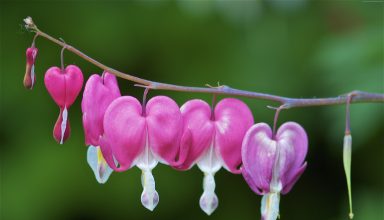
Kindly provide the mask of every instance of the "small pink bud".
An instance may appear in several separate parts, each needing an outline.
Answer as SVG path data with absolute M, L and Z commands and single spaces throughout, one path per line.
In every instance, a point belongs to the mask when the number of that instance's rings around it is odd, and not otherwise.
M 56 123 L 54 129 L 54 134 L 55 140 L 62 144 L 67 139 L 70 134 L 69 123 L 67 123 L 68 119 L 68 110 L 73 103 L 80 92 L 82 87 L 83 81 L 83 76 L 81 70 L 77 66 L 73 65 L 69 65 L 63 70 L 57 67 L 52 67 L 46 71 L 45 75 L 44 80 L 45 85 L 49 93 L 60 109 L 60 113 L 59 118 Z
M 30 89 L 32 89 L 34 85 L 36 79 L 34 69 L 35 62 L 38 51 L 38 49 L 34 47 L 29 47 L 31 48 L 27 48 L 26 53 L 26 70 L 23 82 L 25 88 Z

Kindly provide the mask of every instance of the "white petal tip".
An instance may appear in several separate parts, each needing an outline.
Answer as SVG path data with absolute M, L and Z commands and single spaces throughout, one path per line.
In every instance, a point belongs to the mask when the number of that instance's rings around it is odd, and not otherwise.
M 151 211 L 153 211 L 156 207 L 158 204 L 159 200 L 159 196 L 157 192 L 155 191 L 151 193 L 149 193 L 145 191 L 144 190 L 141 196 L 141 202 L 144 207 Z
M 96 179 L 98 183 L 102 184 L 106 183 L 113 171 L 108 165 L 102 156 L 100 156 L 101 152 L 99 147 L 90 146 L 88 149 L 87 154 L 87 160 L 89 165 L 93 171 Z
M 218 197 L 213 193 L 203 193 L 203 194 L 200 199 L 200 206 L 203 211 L 208 215 L 210 215 L 215 211 L 218 206 Z
M 349 219 L 353 219 L 354 218 L 354 214 L 353 213 L 349 213 Z

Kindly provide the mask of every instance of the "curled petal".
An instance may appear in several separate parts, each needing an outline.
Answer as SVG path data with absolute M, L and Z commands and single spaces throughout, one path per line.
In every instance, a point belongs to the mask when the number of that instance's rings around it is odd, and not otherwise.
M 88 80 L 86 84 L 84 89 L 82 102 L 81 104 L 83 115 L 82 119 L 85 133 L 85 139 L 86 145 L 90 145 L 99 146 L 99 138 L 104 134 L 103 125 L 103 120 L 105 112 L 107 108 L 112 101 L 120 96 L 120 92 L 117 83 L 116 77 L 112 74 L 105 72 L 101 78 L 98 74 L 92 75 Z
M 56 103 L 58 105 L 61 107 L 65 107 L 69 108 L 73 103 L 80 92 L 82 87 L 83 81 L 83 76 L 81 70 L 77 66 L 73 65 L 68 65 L 63 72 L 59 67 L 52 67 L 48 69 L 45 75 L 44 80 L 45 85 L 49 93 Z
M 103 123 L 104 131 L 104 135 L 100 142 L 104 155 L 109 165 L 117 171 L 123 171 L 130 168 L 138 155 L 143 151 L 146 140 L 146 127 L 145 118 L 141 117 L 142 109 L 141 104 L 133 97 L 127 96 L 123 96 L 116 99 L 110 104 L 105 113 Z M 112 157 L 114 157 L 120 165 L 119 169 L 117 169 L 113 166 Z
M 291 181 L 286 184 L 281 193 L 284 194 L 282 195 L 289 193 L 293 186 L 297 181 L 303 173 L 305 170 L 307 166 L 307 165 L 306 161 L 297 171 L 296 169 L 296 172 L 292 178 L 291 177 Z
M 184 123 L 183 129 L 185 133 L 189 131 L 191 135 L 189 144 L 191 146 L 187 157 L 183 164 L 178 168 L 182 170 L 186 170 L 190 168 L 210 145 L 211 145 L 214 133 L 214 128 L 213 121 L 211 121 L 211 109 L 209 105 L 205 102 L 201 100 L 195 99 L 196 100 L 191 100 L 185 103 L 180 109 L 183 117 Z
M 242 173 L 238 168 L 241 164 L 242 161 L 241 156 L 241 148 L 243 139 L 246 132 L 251 127 L 254 122 L 252 113 L 246 104 L 241 101 L 237 99 L 231 98 L 227 98 L 220 101 L 216 106 L 214 112 L 215 121 L 216 129 L 216 146 L 224 162 L 226 169 L 233 173 Z
M 282 125 L 278 130 L 276 136 L 276 140 L 280 146 L 280 157 L 284 157 L 284 162 L 281 166 L 280 175 L 283 186 L 285 186 L 289 183 L 293 182 L 296 177 L 298 172 L 303 166 L 304 161 L 307 153 L 308 145 L 308 139 L 305 130 L 298 124 L 294 122 L 287 122 Z
M 175 162 L 179 156 L 180 146 L 180 141 L 182 133 L 182 129 L 183 123 L 181 114 L 178 106 L 175 101 L 165 96 L 157 96 L 148 101 L 146 108 L 146 118 L 148 133 L 148 137 L 149 145 L 154 154 L 159 157 L 160 161 L 164 162 L 171 165 L 179 165 Z
M 183 133 L 182 138 L 181 136 L 180 149 L 179 154 L 176 162 L 172 167 L 178 170 L 186 170 L 190 168 L 190 165 L 186 165 L 185 161 L 187 160 L 189 155 L 190 155 L 190 151 L 192 148 L 192 134 L 190 130 L 191 129 L 186 129 Z

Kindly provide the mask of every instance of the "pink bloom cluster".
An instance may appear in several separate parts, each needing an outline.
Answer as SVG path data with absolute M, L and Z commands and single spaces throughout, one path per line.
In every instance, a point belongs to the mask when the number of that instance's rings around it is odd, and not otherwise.
M 113 171 L 122 172 L 136 166 L 142 170 L 142 189 L 141 202 L 147 208 L 152 211 L 160 201 L 152 171 L 159 163 L 166 164 L 177 170 L 187 170 L 196 165 L 204 173 L 203 192 L 199 202 L 203 211 L 209 215 L 218 207 L 218 198 L 215 192 L 215 183 L 214 176 L 222 167 L 234 174 L 242 174 L 247 183 L 255 193 L 263 196 L 261 210 L 263 220 L 274 220 L 278 218 L 280 194 L 288 193 L 306 168 L 305 160 L 308 142 L 305 130 L 297 123 L 289 122 L 282 125 L 275 134 L 266 123 L 254 123 L 252 112 L 244 102 L 230 97 L 223 99 L 214 106 L 210 106 L 204 101 L 196 99 L 188 101 L 180 107 L 171 98 L 164 96 L 157 96 L 141 103 L 133 96 L 121 96 L 116 77 L 105 71 L 101 76 L 93 74 L 86 83 L 81 104 L 85 137 L 85 142 L 88 147 L 87 160 L 99 183 L 105 183 Z M 60 113 L 53 130 L 54 139 L 61 144 L 70 136 L 70 129 L 68 111 L 81 91 L 83 83 L 82 71 L 76 66 L 70 65 L 63 69 L 52 67 L 45 72 L 44 82 L 47 90 L 60 109 Z M 33 69 L 37 48 L 27 48 L 27 69 L 24 83 L 27 88 L 32 88 L 35 79 Z

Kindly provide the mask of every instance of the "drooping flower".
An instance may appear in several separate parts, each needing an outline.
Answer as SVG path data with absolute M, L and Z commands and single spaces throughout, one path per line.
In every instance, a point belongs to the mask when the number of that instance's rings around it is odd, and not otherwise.
M 80 92 L 83 84 L 83 76 L 81 70 L 77 66 L 73 65 L 69 65 L 63 70 L 57 67 L 52 67 L 47 70 L 45 74 L 44 81 L 46 87 L 49 93 L 53 99 L 60 109 L 60 113 L 54 127 L 53 134 L 55 140 L 61 144 L 69 137 L 70 133 L 70 127 L 68 117 L 68 110 L 73 103 Z
M 82 102 L 81 104 L 83 116 L 82 118 L 85 135 L 85 143 L 88 147 L 87 156 L 87 160 L 94 173 L 96 178 L 99 183 L 105 183 L 108 179 L 112 171 L 106 162 L 99 146 L 99 139 L 104 133 L 103 124 L 103 120 L 106 109 L 113 100 L 121 96 L 116 77 L 105 71 L 101 77 L 97 74 L 92 75 L 87 82 L 84 89 Z
M 271 129 L 266 123 L 259 123 L 252 126 L 247 132 L 244 138 L 242 148 L 242 158 L 243 162 L 242 173 L 247 183 L 254 192 L 259 195 L 263 195 L 261 208 L 262 220 L 276 220 L 279 214 L 279 208 L 280 194 L 287 194 L 299 178 L 306 168 L 306 162 L 304 162 L 307 152 L 308 142 L 306 132 L 299 124 L 292 122 L 287 122 L 280 127 L 274 136 Z
M 117 171 L 124 171 L 135 165 L 142 170 L 142 179 L 143 191 L 141 197 L 141 201 L 144 206 L 151 211 L 155 208 L 159 201 L 159 196 L 155 188 L 155 181 L 152 174 L 152 169 L 154 169 L 159 162 L 173 166 L 178 165 L 185 157 L 186 150 L 180 149 L 183 121 L 178 105 L 170 98 L 163 96 L 156 96 L 142 106 L 136 98 L 128 96 L 123 96 L 114 100 L 108 107 L 104 116 L 103 127 L 104 125 L 104 134 L 100 141 L 100 145 L 104 156 L 110 167 Z M 118 162 L 119 167 L 115 166 L 114 159 Z
M 237 168 L 241 165 L 241 146 L 243 138 L 248 128 L 252 126 L 253 122 L 253 117 L 251 112 L 247 105 L 238 99 L 227 98 L 220 101 L 213 110 L 207 103 L 201 100 L 192 100 L 187 102 L 181 107 L 181 111 L 184 121 L 184 132 L 191 133 L 191 143 L 188 156 L 183 164 L 177 168 L 181 170 L 185 170 L 196 164 L 204 174 L 203 187 L 204 191 L 199 202 L 200 206 L 205 213 L 209 215 L 218 207 L 218 199 L 214 191 L 215 187 L 214 174 L 222 167 L 233 173 L 238 174 L 242 172 Z
M 24 77 L 23 83 L 25 88 L 30 89 L 32 89 L 36 80 L 35 71 L 34 72 L 35 67 L 35 63 L 38 52 L 38 50 L 35 46 L 31 46 L 33 47 L 27 48 L 26 53 L 26 71 Z
M 349 214 L 349 218 L 352 219 L 353 219 L 354 216 L 352 206 L 352 200 L 351 181 L 351 164 L 352 144 L 352 137 L 350 133 L 346 133 L 348 134 L 345 134 L 343 142 L 343 164 L 346 177 L 348 191 L 349 205 L 349 210 L 350 208 Z

